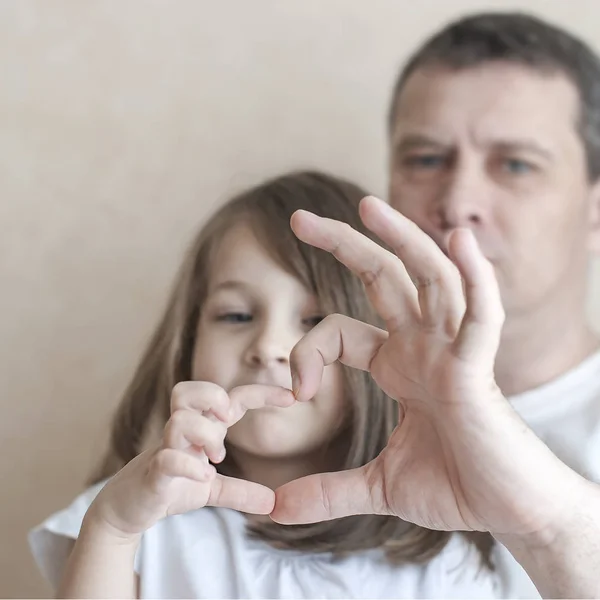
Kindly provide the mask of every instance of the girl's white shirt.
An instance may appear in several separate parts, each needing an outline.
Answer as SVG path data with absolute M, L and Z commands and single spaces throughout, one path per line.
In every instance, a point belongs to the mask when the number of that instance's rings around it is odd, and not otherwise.
M 425 564 L 389 565 L 379 550 L 358 553 L 339 560 L 328 554 L 317 554 L 278 549 L 247 535 L 245 515 L 232 510 L 216 508 L 204 508 L 186 514 L 164 518 L 144 534 L 136 556 L 135 569 L 140 578 L 140 597 L 145 598 L 438 598 L 495 598 L 504 596 L 499 577 L 481 565 L 478 553 L 459 535 L 453 536 L 442 552 Z M 97 484 L 77 497 L 68 508 L 56 513 L 29 533 L 29 542 L 34 558 L 43 575 L 56 590 L 73 540 L 77 537 L 86 511 L 103 484 Z

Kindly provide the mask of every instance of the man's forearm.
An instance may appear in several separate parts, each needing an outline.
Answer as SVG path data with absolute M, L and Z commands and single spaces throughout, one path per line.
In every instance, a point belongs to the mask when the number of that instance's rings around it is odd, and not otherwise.
M 134 572 L 134 562 L 138 541 L 126 540 L 113 535 L 97 525 L 90 519 L 84 522 L 65 569 L 57 594 L 57 598 L 138 598 L 137 578 Z
M 600 486 L 587 481 L 570 514 L 566 514 L 563 522 L 557 524 L 551 533 L 533 536 L 529 538 L 497 535 L 496 539 L 504 545 L 524 568 L 542 596 L 548 598 L 600 598 Z

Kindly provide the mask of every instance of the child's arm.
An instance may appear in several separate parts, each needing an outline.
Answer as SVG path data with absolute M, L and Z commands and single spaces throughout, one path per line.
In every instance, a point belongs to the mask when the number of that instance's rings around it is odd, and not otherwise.
M 134 560 L 140 537 L 123 538 L 108 530 L 99 523 L 94 523 L 93 513 L 91 510 L 86 516 L 79 536 L 67 563 L 60 587 L 57 593 L 58 598 L 139 598 L 138 578 L 134 571 Z

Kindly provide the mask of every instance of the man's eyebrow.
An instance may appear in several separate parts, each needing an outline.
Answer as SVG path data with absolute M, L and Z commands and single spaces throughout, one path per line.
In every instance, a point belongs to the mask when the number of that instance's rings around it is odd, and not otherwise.
M 548 160 L 552 160 L 555 158 L 553 153 L 545 146 L 534 140 L 526 138 L 517 138 L 513 139 L 497 140 L 489 143 L 490 146 L 503 151 L 525 151 L 534 153 Z M 450 145 L 440 140 L 424 134 L 410 134 L 400 138 L 394 148 L 394 153 L 403 153 L 418 148 L 428 147 L 430 148 L 447 149 Z
M 547 160 L 553 160 L 555 157 L 551 150 L 534 140 L 522 138 L 524 139 L 498 140 L 492 144 L 494 147 L 503 151 L 524 151 L 533 153 L 546 159 Z
M 422 134 L 410 134 L 401 137 L 395 145 L 394 151 L 398 153 L 405 152 L 416 148 L 429 147 L 446 148 L 448 145 L 441 141 L 429 136 Z

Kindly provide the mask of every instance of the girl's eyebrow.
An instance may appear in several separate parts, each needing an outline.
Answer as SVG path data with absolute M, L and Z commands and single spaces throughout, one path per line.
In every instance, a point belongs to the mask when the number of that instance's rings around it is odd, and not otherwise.
M 226 280 L 219 283 L 213 288 L 213 292 L 224 290 L 244 291 L 249 287 L 247 283 L 239 280 Z

